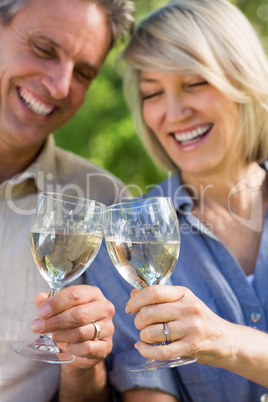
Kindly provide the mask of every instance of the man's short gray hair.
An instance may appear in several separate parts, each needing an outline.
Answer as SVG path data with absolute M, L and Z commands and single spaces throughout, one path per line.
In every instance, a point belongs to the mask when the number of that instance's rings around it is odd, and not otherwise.
M 15 14 L 27 3 L 27 0 L 2 0 L 0 3 L 0 14 L 2 23 L 4 24 L 10 21 Z
M 112 45 L 115 43 L 118 37 L 122 37 L 132 30 L 134 22 L 134 5 L 132 0 L 85 0 L 93 3 L 100 4 L 105 11 L 107 16 L 107 20 L 110 26 L 112 34 Z M 2 24 L 6 24 L 11 21 L 15 14 L 19 11 L 26 5 L 29 0 L 0 0 L 0 19 Z

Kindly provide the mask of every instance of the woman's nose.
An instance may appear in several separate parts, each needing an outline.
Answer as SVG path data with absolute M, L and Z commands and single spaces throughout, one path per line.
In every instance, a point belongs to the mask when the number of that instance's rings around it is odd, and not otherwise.
M 193 111 L 193 110 L 190 105 L 187 101 L 184 95 L 178 94 L 176 94 L 169 97 L 168 98 L 166 108 L 166 119 L 170 122 L 174 122 L 182 120 L 185 120 L 192 115 Z

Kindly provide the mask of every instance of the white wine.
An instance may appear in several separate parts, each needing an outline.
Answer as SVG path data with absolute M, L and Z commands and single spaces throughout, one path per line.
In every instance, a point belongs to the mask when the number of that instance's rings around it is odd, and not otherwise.
M 131 241 L 122 241 L 111 238 L 106 238 L 106 243 L 109 254 L 114 265 L 122 277 L 134 287 L 140 289 L 157 284 L 164 284 L 170 277 L 175 267 L 179 255 L 180 247 L 180 242 L 178 241 L 137 242 Z
M 31 232 L 31 243 L 32 253 L 36 264 L 45 280 L 52 285 L 56 285 L 60 284 L 63 286 L 74 280 L 82 274 L 89 266 L 94 259 L 100 247 L 103 235 L 99 233 L 85 234 L 68 233 L 44 230 L 42 231 Z

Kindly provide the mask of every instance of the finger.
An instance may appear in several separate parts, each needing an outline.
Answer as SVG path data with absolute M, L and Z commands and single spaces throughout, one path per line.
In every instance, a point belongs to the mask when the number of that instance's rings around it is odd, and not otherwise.
M 168 303 L 156 304 L 142 307 L 136 316 L 134 321 L 137 329 L 141 330 L 150 325 L 180 319 L 180 306 L 178 306 L 178 301 L 173 303 Z
M 46 333 L 75 328 L 82 327 L 89 324 L 93 321 L 109 320 L 111 321 L 114 314 L 114 307 L 112 303 L 107 300 L 108 299 L 103 298 L 103 300 L 97 301 L 92 301 L 88 303 L 76 306 L 60 313 L 52 316 L 46 319 L 38 319 L 33 322 L 32 326 L 32 330 L 37 333 Z
M 104 340 L 88 341 L 76 344 L 72 344 L 68 343 L 66 347 L 69 353 L 82 358 L 97 360 L 101 360 L 106 358 L 109 353 L 111 353 L 112 347 L 112 343 L 111 339 L 107 340 Z
M 35 305 L 37 309 L 39 308 L 41 304 L 45 302 L 49 297 L 49 293 L 41 293 L 41 292 L 37 294 L 35 298 Z
M 133 289 L 130 294 L 130 297 L 134 296 L 135 294 L 140 292 L 141 291 L 137 289 Z
M 57 295 L 48 298 L 39 306 L 38 310 L 38 314 L 40 318 L 47 318 L 60 313 L 73 307 L 79 305 L 88 303 L 96 300 L 105 299 L 100 290 L 96 287 L 85 285 L 78 285 L 62 289 Z
M 53 333 L 53 337 L 54 341 L 59 342 L 65 342 L 73 344 L 88 341 L 107 340 L 112 338 L 114 331 L 114 326 L 112 320 L 106 320 L 104 321 L 99 321 L 95 323 L 99 326 L 99 331 L 100 333 L 98 338 L 96 338 L 97 333 L 95 326 L 91 323 L 87 325 L 82 326 L 75 328 L 57 331 Z
M 178 340 L 185 336 L 185 327 L 177 321 L 170 321 L 166 323 L 166 327 L 169 332 L 168 337 L 164 332 L 165 328 L 164 327 L 164 323 L 155 324 L 144 328 L 140 333 L 140 337 L 142 341 L 148 344 L 153 344 L 160 343 L 168 341 L 173 341 Z
M 143 342 L 138 342 L 134 345 L 141 355 L 149 359 L 164 360 L 169 360 L 175 358 L 186 356 L 190 356 L 195 357 L 188 343 L 181 340 L 181 341 L 174 342 L 166 345 L 162 345 L 156 346 L 150 345 Z
M 130 314 L 136 314 L 142 307 L 155 304 L 176 301 L 182 298 L 185 294 L 188 289 L 179 286 L 173 287 L 175 286 L 161 285 L 153 285 L 155 286 L 150 286 L 142 290 L 131 295 L 131 297 L 127 304 L 126 308 L 126 312 Z
M 109 340 L 95 341 L 91 341 L 85 342 L 78 344 L 70 344 L 57 342 L 57 346 L 61 349 L 67 351 L 75 356 L 75 361 L 71 364 L 81 368 L 87 368 L 95 365 L 106 358 L 109 353 L 111 353 L 112 347 L 112 342 L 109 338 Z

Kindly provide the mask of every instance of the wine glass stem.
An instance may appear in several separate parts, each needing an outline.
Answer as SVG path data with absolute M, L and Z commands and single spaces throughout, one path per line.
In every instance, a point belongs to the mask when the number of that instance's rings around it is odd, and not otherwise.
M 52 339 L 52 333 L 48 333 L 44 335 L 39 336 L 41 337 L 39 338 L 45 339 L 49 342 L 53 343 L 54 345 L 54 341 Z M 51 297 L 57 294 L 58 294 L 61 289 L 60 287 L 54 288 L 50 287 L 50 290 L 49 297 Z
M 50 292 L 49 297 L 51 297 L 59 293 L 61 289 L 61 287 L 54 288 L 50 287 Z

